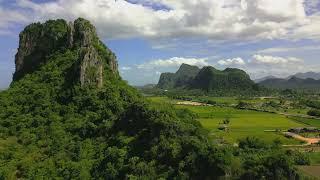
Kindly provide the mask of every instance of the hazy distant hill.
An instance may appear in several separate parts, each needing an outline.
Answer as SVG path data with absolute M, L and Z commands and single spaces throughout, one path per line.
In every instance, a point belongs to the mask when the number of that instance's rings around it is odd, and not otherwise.
M 264 78 L 255 79 L 254 82 L 259 83 L 266 80 L 271 79 L 276 79 L 277 77 L 270 75 L 271 76 L 262 77 Z
M 259 83 L 259 84 L 269 88 L 282 89 L 303 89 L 310 90 L 319 89 L 320 87 L 320 80 L 310 79 L 312 78 L 305 79 L 294 77 L 289 78 L 291 79 L 282 79 L 280 78 L 268 79 Z
M 68 23 L 64 20 L 51 20 L 44 23 L 34 23 L 28 26 L 20 33 L 19 48 L 16 57 L 16 70 L 12 84 L 6 91 L 0 92 L 0 179 L 218 179 L 228 173 L 229 162 L 220 159 L 230 159 L 230 153 L 217 149 L 209 139 L 199 122 L 194 119 L 194 115 L 188 111 L 174 110 L 172 106 L 162 106 L 154 105 L 147 101 L 133 88 L 127 85 L 118 74 L 117 61 L 115 54 L 99 40 L 95 27 L 87 20 L 79 18 L 72 23 Z
M 255 84 L 250 78 L 248 74 L 246 72 L 239 69 L 228 68 L 222 71 L 215 69 L 214 67 L 208 66 L 209 67 L 204 67 L 198 74 L 193 81 L 191 87 L 192 88 L 200 89 L 209 91 L 216 90 L 227 90 L 225 91 L 234 90 L 245 90 L 252 89 Z
M 302 154 L 288 152 L 278 145 L 268 144 L 254 136 L 239 140 L 238 148 L 221 141 L 219 137 L 213 137 L 202 126 L 192 111 L 185 109 L 176 109 L 170 103 L 149 101 L 122 80 L 118 72 L 116 55 L 98 38 L 95 27 L 87 20 L 80 18 L 69 24 L 64 20 L 51 20 L 44 23 L 34 23 L 26 27 L 20 34 L 18 51 L 15 57 L 16 69 L 13 81 L 7 90 L 0 92 L 0 180 L 7 179 L 128 179 L 182 179 L 186 180 L 219 179 L 284 179 L 292 174 L 293 180 L 297 173 L 294 166 L 308 164 L 301 161 Z M 197 76 L 200 85 L 211 88 L 222 87 L 245 87 L 253 83 L 243 71 L 234 69 L 219 71 L 207 66 Z M 174 85 L 184 84 L 185 78 L 192 77 L 198 69 L 185 65 L 175 74 Z M 221 116 L 225 115 L 210 112 L 210 115 Z
M 134 86 L 135 88 L 140 89 L 151 89 L 156 87 L 158 85 L 154 84 L 145 84 L 147 85 L 139 86 Z
M 169 89 L 179 87 L 184 87 L 189 85 L 194 78 L 199 72 L 200 70 L 197 66 L 193 66 L 186 64 L 182 64 L 179 69 L 176 73 L 162 73 L 159 80 L 157 87 L 163 89 Z
M 159 88 L 165 89 L 176 88 L 199 89 L 206 91 L 228 91 L 247 90 L 251 90 L 257 87 L 255 83 L 251 80 L 249 76 L 245 71 L 238 69 L 228 68 L 222 71 L 210 66 L 204 67 L 200 70 L 198 67 L 189 65 L 183 64 L 180 68 L 176 73 L 163 73 L 160 78 L 159 82 L 157 86 Z
M 298 73 L 294 75 L 288 77 L 287 79 L 289 79 L 293 77 L 296 77 L 301 79 L 305 79 L 312 78 L 310 79 L 320 80 L 320 73 L 312 72 L 307 72 L 305 73 Z

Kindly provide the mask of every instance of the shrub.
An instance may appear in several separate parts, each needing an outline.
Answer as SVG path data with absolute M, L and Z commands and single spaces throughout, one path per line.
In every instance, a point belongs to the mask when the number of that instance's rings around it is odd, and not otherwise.
M 307 112 L 309 113 L 306 113 L 310 116 L 313 116 L 320 117 L 320 110 L 314 109 Z

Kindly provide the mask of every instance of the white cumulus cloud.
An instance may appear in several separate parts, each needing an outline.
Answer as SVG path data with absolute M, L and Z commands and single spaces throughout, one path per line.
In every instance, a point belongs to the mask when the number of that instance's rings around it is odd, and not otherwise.
M 149 69 L 165 67 L 178 67 L 182 64 L 184 63 L 186 64 L 198 66 L 205 66 L 209 65 L 208 62 L 208 58 L 194 58 L 176 57 L 171 57 L 173 58 L 166 59 L 162 59 L 154 60 L 138 65 L 137 66 L 138 69 Z
M 124 67 L 119 68 L 124 71 L 127 71 L 132 69 L 133 68 L 129 67 L 124 66 Z
M 27 17 L 20 12 L 16 10 L 12 10 L 6 9 L 2 7 L 1 8 L 1 3 L 0 5 L 0 35 L 2 34 L 6 34 L 10 33 L 10 27 L 11 27 L 16 23 L 25 23 L 28 21 Z
M 38 3 L 27 0 L 17 0 L 15 7 L 19 8 L 18 12 L 30 21 L 42 21 L 55 18 L 64 18 L 70 20 L 80 17 L 86 18 L 93 22 L 97 27 L 100 35 L 105 38 L 120 38 L 143 37 L 151 39 L 164 38 L 170 39 L 173 38 L 191 37 L 206 38 L 213 40 L 247 39 L 248 40 L 264 39 L 301 38 L 320 38 L 319 26 L 317 26 L 320 22 L 319 13 L 314 13 L 310 16 L 305 15 L 309 8 L 314 10 L 315 3 L 310 0 L 281 0 L 277 1 L 271 0 L 169 0 L 133 0 L 129 1 L 121 0 L 60 0 Z M 11 22 L 10 20 L 14 15 L 5 16 L 0 17 L 0 24 Z M 10 9 L 5 11 L 14 11 Z
M 241 65 L 245 65 L 246 63 L 242 58 L 238 57 L 236 58 L 229 59 L 223 60 L 219 60 L 218 63 L 219 65 L 224 66 L 230 66 Z
M 255 64 L 272 65 L 286 65 L 291 64 L 303 63 L 303 60 L 295 57 L 285 57 L 287 58 L 282 57 L 272 56 L 265 55 L 261 55 L 255 54 L 257 55 L 253 55 L 252 60 L 251 59 L 250 63 Z
M 320 50 L 320 46 L 318 45 L 313 45 L 315 46 L 310 46 L 294 47 L 276 47 L 264 49 L 258 51 L 258 53 L 263 53 L 267 54 L 272 53 L 278 53 L 289 52 L 306 51 L 311 51 Z

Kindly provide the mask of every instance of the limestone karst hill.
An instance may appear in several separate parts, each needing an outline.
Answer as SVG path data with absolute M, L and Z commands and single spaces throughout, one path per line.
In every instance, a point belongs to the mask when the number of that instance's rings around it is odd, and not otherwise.
M 64 20 L 51 20 L 44 23 L 35 23 L 28 26 L 21 32 L 18 52 L 16 56 L 16 71 L 9 89 L 0 93 L 0 179 L 151 179 L 165 178 L 170 179 L 202 179 L 213 178 L 225 175 L 227 170 L 224 166 L 229 163 L 220 158 L 229 155 L 211 145 L 206 133 L 190 112 L 182 110 L 175 110 L 171 107 L 150 104 L 121 78 L 118 73 L 116 56 L 98 38 L 95 28 L 89 21 L 81 18 L 72 23 L 68 23 Z
M 31 73 L 37 70 L 43 65 L 50 61 L 49 56 L 57 52 L 62 52 L 68 49 L 72 51 L 76 54 L 77 61 L 74 67 L 74 73 L 76 73 L 82 85 L 89 84 L 95 84 L 101 87 L 103 84 L 103 74 L 107 67 L 115 74 L 118 74 L 117 63 L 116 57 L 98 38 L 95 27 L 93 26 L 86 20 L 79 18 L 73 24 L 72 22 L 68 23 L 64 20 L 48 21 L 44 24 L 36 23 L 27 26 L 24 31 L 20 33 L 20 41 L 18 51 L 15 59 L 16 67 L 16 71 L 14 75 L 14 80 L 18 80 L 25 76 L 26 74 Z
M 183 63 L 176 73 L 165 73 L 161 74 L 157 87 L 161 89 L 177 89 L 192 90 L 196 89 L 201 90 L 207 92 L 235 92 L 239 93 L 247 91 L 258 91 L 259 87 L 251 80 L 249 76 L 245 71 L 238 69 L 232 68 L 228 68 L 222 71 L 210 66 L 206 66 L 201 69 L 195 66 L 191 66 Z
M 268 146 L 256 138 L 248 138 L 239 143 L 239 147 L 235 148 L 227 144 L 215 145 L 212 137 L 208 139 L 208 131 L 202 128 L 195 115 L 186 109 L 175 109 L 173 105 L 167 104 L 154 104 L 147 101 L 133 88 L 128 85 L 118 74 L 116 56 L 99 40 L 94 27 L 89 21 L 80 18 L 73 23 L 68 23 L 63 20 L 51 20 L 44 23 L 36 23 L 29 26 L 20 34 L 19 50 L 16 56 L 16 71 L 9 89 L 0 92 L 0 179 L 185 179 L 282 179 L 293 179 L 297 175 L 295 164 L 304 165 L 304 158 L 298 154 L 285 150 L 276 145 Z M 241 72 L 226 70 L 228 74 L 238 77 Z M 182 69 L 178 74 L 184 77 L 190 73 Z M 197 72 L 198 68 L 190 68 Z M 179 82 L 185 82 L 182 77 Z

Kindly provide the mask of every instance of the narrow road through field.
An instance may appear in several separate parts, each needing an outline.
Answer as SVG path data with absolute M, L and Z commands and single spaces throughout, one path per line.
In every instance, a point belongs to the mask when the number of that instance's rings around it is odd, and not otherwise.
M 204 103 L 189 101 L 183 101 L 175 103 L 178 105 L 184 105 L 199 106 L 212 106 L 212 105 Z
M 283 133 L 287 136 L 289 136 L 301 141 L 303 141 L 307 143 L 306 145 L 316 144 L 316 143 L 320 142 L 320 138 L 306 138 L 297 134 L 289 132 L 287 132 Z
M 308 138 L 301 136 L 301 135 L 289 132 L 284 132 L 284 135 L 289 136 L 298 140 L 306 142 L 306 144 L 300 145 L 293 145 L 296 146 L 307 146 L 313 144 L 319 143 L 320 142 L 320 138 Z M 191 101 L 181 101 L 176 103 L 178 105 L 182 105 L 199 106 L 212 106 L 214 105 L 203 103 Z M 307 118 L 320 119 L 320 118 L 313 117 L 306 115 L 299 115 L 284 113 L 279 112 L 276 114 L 287 116 L 291 116 Z M 286 146 L 293 146 L 291 145 L 283 145 Z M 256 109 L 254 110 L 258 111 L 260 110 Z
M 266 111 L 259 109 L 247 109 L 250 110 L 264 112 L 275 113 L 281 115 L 295 117 L 305 118 L 312 119 L 316 119 L 320 120 L 320 118 L 318 117 L 311 116 L 307 115 L 299 114 L 293 114 L 281 112 L 272 112 Z M 183 105 L 200 106 L 214 106 L 214 105 L 192 101 L 181 101 L 176 103 L 178 105 Z M 233 107 L 233 109 L 236 105 L 237 104 L 233 104 L 228 107 Z
M 315 119 L 320 120 L 320 118 L 312 116 L 300 114 L 293 114 L 278 112 L 280 113 L 276 113 L 278 114 L 286 116 L 298 117 L 302 118 Z

